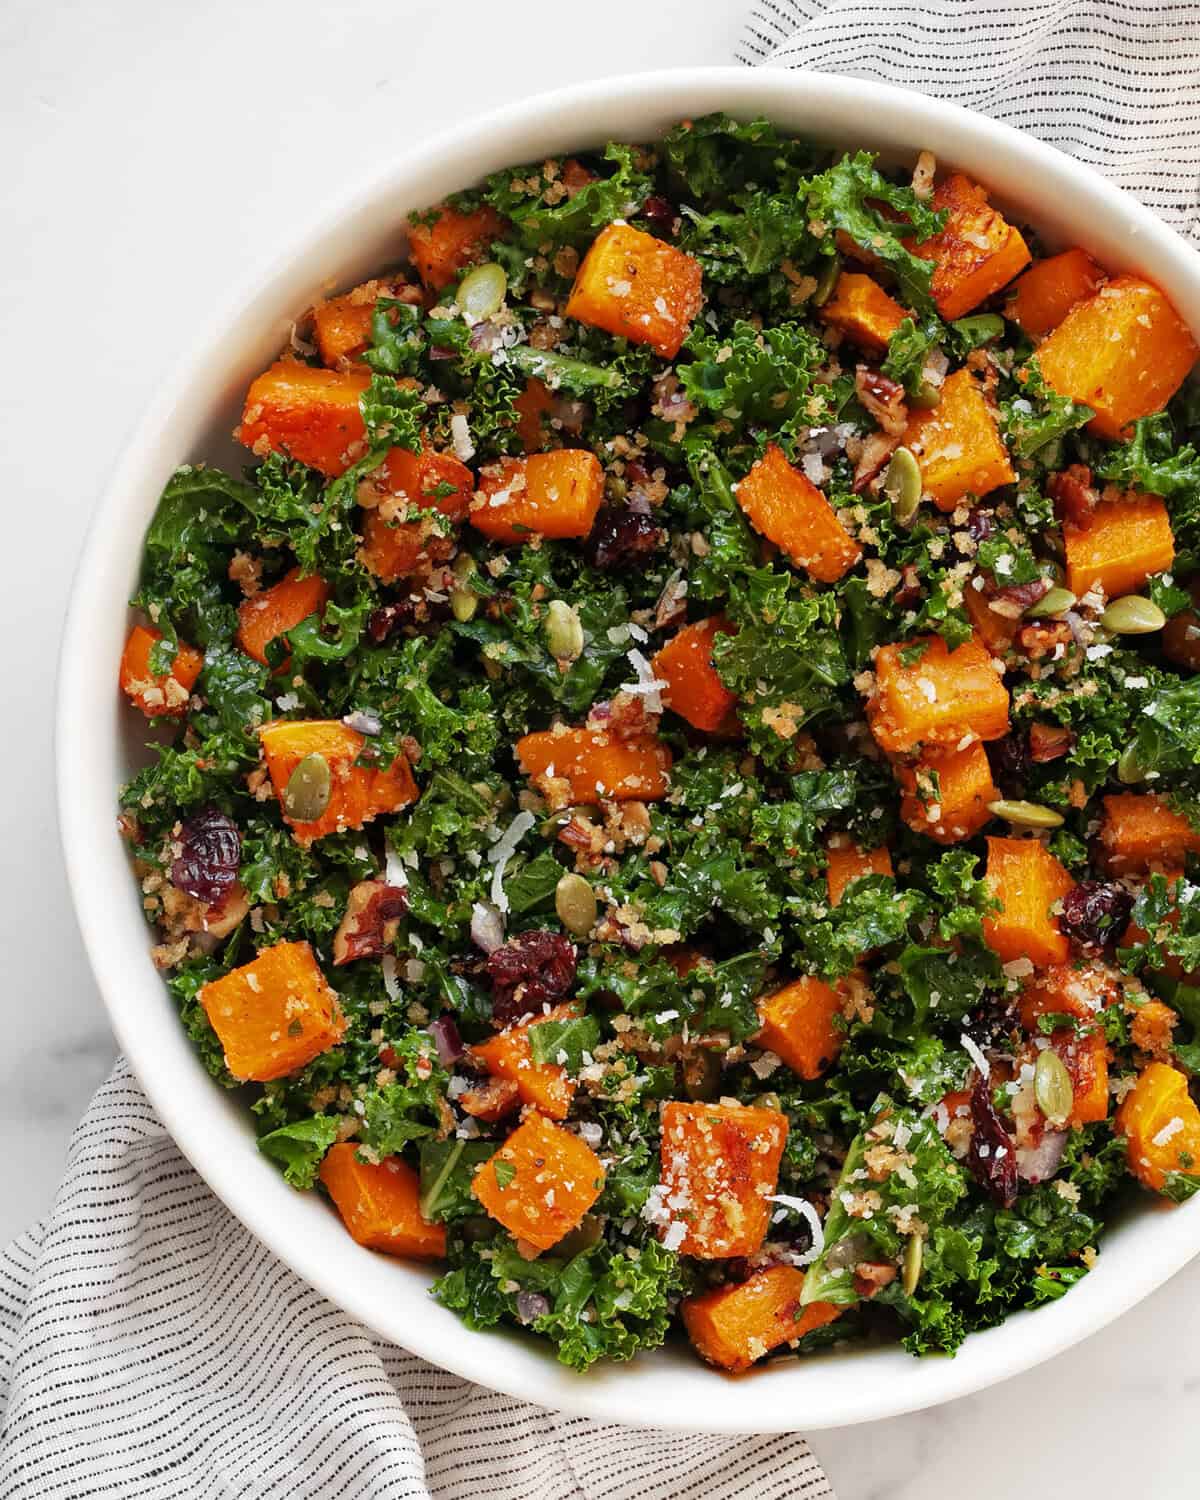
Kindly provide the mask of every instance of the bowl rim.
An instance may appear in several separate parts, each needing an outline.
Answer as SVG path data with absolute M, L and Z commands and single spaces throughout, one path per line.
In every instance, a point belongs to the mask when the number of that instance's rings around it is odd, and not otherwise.
M 926 144 L 951 161 L 971 162 L 1003 199 L 1020 200 L 1026 175 L 1047 174 L 1071 224 L 1083 208 L 1109 216 L 1103 238 L 1110 264 L 1147 264 L 1195 327 L 1200 327 L 1200 255 L 1148 209 L 1090 168 L 1002 123 L 912 91 L 843 76 L 772 68 L 694 67 L 606 77 L 521 99 L 430 137 L 397 161 L 367 174 L 243 280 L 162 383 L 124 447 L 96 509 L 76 567 L 59 655 L 54 750 L 62 853 L 83 942 L 115 1033 L 159 1116 L 189 1161 L 223 1202 L 267 1248 L 331 1301 L 390 1340 L 460 1377 L 571 1415 L 668 1429 L 739 1433 L 813 1430 L 894 1416 L 975 1392 L 1046 1360 L 1102 1327 L 1167 1280 L 1200 1250 L 1200 1203 L 1156 1215 L 1158 1233 L 1129 1232 L 1140 1242 L 1106 1279 L 1104 1264 L 1057 1302 L 970 1338 L 955 1360 L 897 1361 L 894 1349 L 783 1362 L 734 1380 L 671 1354 L 580 1377 L 560 1367 L 520 1335 L 472 1334 L 424 1294 L 428 1276 L 355 1247 L 325 1208 L 290 1190 L 249 1145 L 245 1124 L 232 1119 L 228 1100 L 203 1071 L 169 1001 L 165 1015 L 184 1051 L 172 1041 L 146 980 L 165 998 L 165 987 L 147 960 L 145 928 L 117 915 L 110 878 L 125 855 L 114 832 L 116 750 L 103 741 L 96 757 L 79 756 L 81 727 L 104 719 L 113 689 L 98 689 L 89 661 L 114 609 L 115 587 L 140 551 L 144 519 L 131 532 L 130 501 L 161 489 L 162 459 L 155 446 L 192 389 L 212 392 L 224 339 L 245 325 L 298 266 L 311 260 L 343 225 L 404 192 L 423 175 L 454 176 L 446 170 L 481 144 L 558 128 L 565 117 L 579 119 L 577 141 L 589 136 L 588 119 L 619 121 L 623 111 L 679 119 L 725 105 L 736 115 L 807 112 L 811 133 L 844 140 L 889 138 L 912 153 Z M 873 123 L 864 127 L 863 90 L 870 92 Z M 344 1241 L 340 1250 L 313 1208 Z

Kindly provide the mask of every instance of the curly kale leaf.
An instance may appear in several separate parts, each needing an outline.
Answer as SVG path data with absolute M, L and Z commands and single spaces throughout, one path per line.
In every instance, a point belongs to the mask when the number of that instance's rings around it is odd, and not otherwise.
M 1001 427 L 1008 447 L 1021 458 L 1032 458 L 1069 433 L 1085 425 L 1095 415 L 1092 409 L 1055 392 L 1046 383 L 1035 358 L 1031 358 L 1023 368 L 1012 396 L 1001 404 Z
M 461 1139 L 437 1140 L 425 1139 L 420 1146 L 420 1214 L 428 1222 L 454 1222 L 478 1214 L 479 1204 L 470 1189 L 476 1169 L 495 1152 L 495 1142 L 469 1142 Z
M 736 424 L 747 424 L 775 431 L 799 420 L 806 424 L 822 423 L 830 412 L 826 388 L 814 386 L 816 373 L 827 360 L 827 352 L 815 334 L 796 323 L 761 329 L 746 321 L 737 321 L 726 338 L 713 335 L 698 325 L 689 336 L 685 352 L 692 357 L 676 364 L 676 371 L 689 398 L 699 407 Z
M 723 113 L 714 113 L 673 128 L 658 146 L 666 166 L 669 186 L 701 205 L 725 204 L 748 188 L 771 188 L 781 197 L 794 197 L 803 175 L 815 169 L 828 154 L 803 139 L 781 137 L 773 124 L 762 117 L 742 123 Z
M 801 1300 L 804 1305 L 823 1300 L 843 1307 L 859 1300 L 852 1269 L 859 1260 L 897 1261 L 911 1233 L 925 1234 L 943 1223 L 967 1190 L 965 1181 L 931 1118 L 882 1098 L 875 1111 L 875 1122 L 856 1136 L 847 1153 L 824 1224 L 824 1250 L 807 1272 Z M 855 1254 L 846 1255 L 852 1240 Z M 874 1165 L 867 1170 L 868 1152 Z
M 1169 501 L 1192 502 L 1172 511 L 1172 519 L 1194 528 L 1200 519 L 1200 453 L 1190 442 L 1182 443 L 1177 440 L 1174 424 L 1169 414 L 1162 412 L 1136 420 L 1131 440 L 1123 444 L 1105 447 L 1095 466 L 1095 475 L 1104 481 L 1158 495 Z
M 829 717 L 837 711 L 837 690 L 848 684 L 851 675 L 838 632 L 833 596 L 800 594 L 796 578 L 770 568 L 755 569 L 732 581 L 726 614 L 739 627 L 736 635 L 719 635 L 714 642 L 713 660 L 724 684 L 739 696 L 739 712 L 752 749 L 770 766 L 789 760 L 797 731 L 815 719 Z
M 336 1118 L 325 1115 L 315 1115 L 277 1128 L 258 1138 L 258 1149 L 281 1168 L 286 1181 L 295 1188 L 305 1190 L 313 1188 L 322 1158 L 337 1139 L 338 1124 Z
M 436 1061 L 432 1040 L 427 1032 L 411 1030 L 389 1044 L 397 1059 L 396 1067 L 402 1079 L 368 1091 L 364 1099 L 362 1142 L 380 1157 L 396 1154 L 412 1140 L 430 1136 L 440 1127 L 448 1075 Z
M 528 251 L 541 251 L 545 245 L 573 245 L 580 249 L 596 234 L 614 220 L 633 218 L 652 189 L 652 178 L 641 168 L 636 147 L 611 142 L 595 165 L 610 168 L 606 173 L 599 171 L 585 185 L 569 193 L 562 187 L 562 163 L 557 160 L 491 173 L 481 196 L 512 225 L 512 237 Z
M 502 1321 L 524 1322 L 553 1343 L 560 1361 L 582 1372 L 600 1359 L 629 1360 L 640 1350 L 661 1345 L 670 1325 L 670 1306 L 682 1286 L 677 1256 L 649 1238 L 642 1245 L 613 1248 L 603 1241 L 568 1260 L 548 1254 L 526 1262 L 507 1237 L 501 1236 L 485 1245 L 465 1245 L 455 1252 L 460 1264 L 434 1285 L 439 1302 L 459 1312 L 470 1327 L 486 1329 Z M 522 1318 L 517 1300 L 521 1292 L 536 1294 L 548 1304 L 548 1311 L 531 1310 Z
M 394 298 L 382 297 L 377 300 L 372 314 L 371 345 L 363 354 L 363 361 L 375 374 L 395 376 L 416 375 L 427 345 L 421 331 L 419 308 Z
M 890 337 L 887 354 L 881 367 L 883 373 L 904 386 L 909 397 L 917 396 L 925 384 L 924 371 L 930 355 L 936 351 L 946 336 L 946 328 L 936 316 L 927 316 L 918 321 L 906 316 Z
M 942 227 L 943 216 L 918 199 L 910 188 L 890 182 L 877 170 L 873 154 L 861 152 L 844 157 L 822 174 L 811 179 L 805 189 L 807 217 L 814 230 L 820 226 L 823 252 L 832 255 L 836 251 L 835 232 L 839 231 L 890 269 L 897 281 L 904 304 L 924 316 L 936 313 L 931 291 L 933 263 L 914 254 L 903 242 L 907 238 L 923 243 Z

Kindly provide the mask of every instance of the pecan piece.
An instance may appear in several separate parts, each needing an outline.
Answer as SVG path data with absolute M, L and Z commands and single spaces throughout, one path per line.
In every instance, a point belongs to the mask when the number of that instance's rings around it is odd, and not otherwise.
M 855 389 L 858 400 L 882 430 L 890 436 L 900 438 L 908 425 L 908 412 L 904 386 L 871 367 L 859 365 L 855 375 Z
M 489 1122 L 496 1122 L 512 1111 L 519 1103 L 519 1092 L 517 1083 L 507 1079 L 495 1078 L 486 1080 L 477 1087 L 463 1092 L 458 1101 L 464 1111 L 477 1118 Z
M 1030 759 L 1035 763 L 1047 763 L 1068 754 L 1074 743 L 1075 736 L 1072 730 L 1065 726 L 1047 724 L 1036 722 L 1029 727 L 1029 749 Z
M 1085 465 L 1073 464 L 1063 471 L 1050 475 L 1047 484 L 1047 491 L 1059 508 L 1060 518 L 1080 526 L 1084 525 L 1100 499 L 1099 492 L 1093 484 L 1091 470 Z
M 861 1262 L 855 1267 L 853 1274 L 853 1286 L 858 1295 L 865 1300 L 869 1299 L 894 1281 L 898 1274 L 896 1266 L 889 1263 Z
M 361 958 L 381 956 L 389 949 L 395 937 L 399 920 L 407 908 L 407 895 L 403 888 L 390 886 L 382 881 L 364 881 L 355 885 L 349 894 L 346 909 L 333 940 L 333 963 L 340 966 Z

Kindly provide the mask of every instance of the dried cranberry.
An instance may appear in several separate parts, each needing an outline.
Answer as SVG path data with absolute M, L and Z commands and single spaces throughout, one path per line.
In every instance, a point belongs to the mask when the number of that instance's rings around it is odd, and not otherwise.
M 968 1165 L 979 1184 L 997 1204 L 1006 1208 L 1011 1206 L 1017 1197 L 1018 1181 L 1016 1147 L 994 1106 L 988 1080 L 977 1072 L 970 1099 L 973 1130 L 968 1156 Z
M 651 195 L 645 201 L 642 208 L 642 216 L 653 223 L 670 225 L 676 217 L 676 211 L 673 205 L 666 199 L 659 195 Z
M 992 513 L 979 507 L 972 507 L 969 512 L 966 529 L 971 538 L 977 543 L 984 541 L 992 536 L 994 529 Z
M 383 643 L 396 628 L 407 618 L 411 618 L 411 610 L 406 611 L 403 605 L 390 604 L 379 607 L 372 611 L 367 620 L 367 632 L 372 641 L 377 644 Z
M 1004 790 L 1021 789 L 1031 766 L 1027 742 L 1022 734 L 1014 733 L 990 744 L 987 748 L 993 775 Z
M 1081 952 L 1095 955 L 1118 940 L 1128 921 L 1133 907 L 1133 896 L 1118 883 L 1085 880 L 1078 882 L 1063 898 L 1059 925 Z
M 174 886 L 208 905 L 215 904 L 226 895 L 237 879 L 241 848 L 240 835 L 236 825 L 228 815 L 214 807 L 207 807 L 196 813 L 183 824 L 179 837 L 181 848 L 171 867 L 170 878 Z
M 664 545 L 666 533 L 651 516 L 628 507 L 604 506 L 594 523 L 587 546 L 588 559 L 593 566 L 608 572 L 629 565 L 656 552 Z
M 573 984 L 576 971 L 576 951 L 574 945 L 561 935 L 544 930 L 534 930 L 515 935 L 488 956 L 486 966 L 493 988 L 493 1019 L 501 1026 L 509 1024 L 525 1014 L 564 997 Z
M 448 616 L 449 612 L 448 602 L 428 600 L 423 590 L 377 608 L 367 618 L 367 633 L 374 643 L 381 644 L 398 629 L 405 626 L 423 626 Z

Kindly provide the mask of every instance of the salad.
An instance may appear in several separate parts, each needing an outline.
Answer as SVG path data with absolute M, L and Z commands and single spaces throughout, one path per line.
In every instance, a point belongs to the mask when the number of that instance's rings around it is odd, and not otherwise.
M 1129 1194 L 1186 1200 L 1200 1185 L 1200 393 L 1196 343 L 1161 290 L 1007 219 L 979 184 L 921 154 L 902 172 L 718 115 L 682 123 L 653 145 L 623 144 L 508 169 L 411 219 L 405 259 L 302 316 L 280 358 L 250 384 L 237 434 L 249 455 L 243 476 L 192 463 L 171 477 L 149 529 L 120 684 L 155 727 L 151 755 L 121 794 L 121 814 L 160 968 L 205 1068 L 252 1109 L 260 1149 L 296 1189 L 322 1192 L 361 1246 L 440 1266 L 432 1293 L 475 1329 L 519 1324 L 579 1370 L 685 1336 L 724 1371 L 849 1340 L 897 1338 L 914 1354 L 951 1353 L 969 1333 L 1062 1296 L 1097 1262 L 1108 1221 Z

